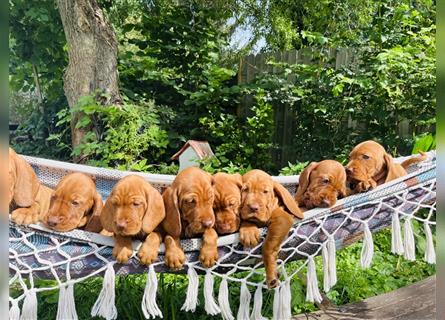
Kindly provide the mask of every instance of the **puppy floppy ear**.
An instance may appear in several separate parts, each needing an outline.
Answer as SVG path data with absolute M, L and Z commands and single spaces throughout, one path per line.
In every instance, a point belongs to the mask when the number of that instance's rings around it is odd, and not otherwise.
M 384 160 L 386 165 L 387 173 L 385 181 L 385 183 L 405 175 L 406 173 L 402 166 L 398 166 L 398 165 L 394 163 L 393 158 L 388 153 L 384 153 Z
M 275 194 L 280 198 L 282 202 L 290 213 L 297 217 L 302 219 L 304 217 L 297 204 L 287 189 L 283 187 L 280 183 L 274 181 L 273 183 L 274 189 Z
M 164 219 L 166 215 L 165 210 L 163 199 L 161 195 L 157 190 L 147 183 L 145 183 L 144 188 L 146 196 L 147 206 L 142 222 L 142 230 L 148 234 L 152 232 Z
M 40 184 L 35 173 L 30 165 L 22 158 L 16 154 L 13 158 L 15 163 L 16 175 L 16 179 L 14 187 L 14 200 L 17 206 L 22 207 L 29 207 L 35 202 L 35 198 L 37 194 Z
M 85 225 L 85 230 L 93 232 L 99 232 L 103 229 L 101 221 L 101 214 L 103 210 L 103 203 L 101 195 L 96 191 L 95 191 L 93 199 L 93 205 L 90 211 L 90 217 L 88 222 L 86 226 Z
M 178 199 L 177 190 L 174 190 L 172 187 L 168 187 L 162 195 L 165 207 L 165 218 L 162 223 L 162 226 L 166 233 L 174 238 L 179 238 L 181 234 L 181 227 L 182 229 L 181 220 L 178 204 Z
M 303 196 L 307 189 L 309 185 L 310 179 L 310 175 L 312 171 L 313 170 L 318 166 L 318 162 L 311 162 L 303 171 L 300 175 L 298 188 L 296 192 L 295 199 L 297 203 L 301 203 L 303 199 Z
M 104 229 L 110 232 L 114 232 L 113 229 L 113 206 L 110 200 L 111 196 L 112 198 L 113 193 L 111 193 L 104 206 L 100 214 L 100 221 Z

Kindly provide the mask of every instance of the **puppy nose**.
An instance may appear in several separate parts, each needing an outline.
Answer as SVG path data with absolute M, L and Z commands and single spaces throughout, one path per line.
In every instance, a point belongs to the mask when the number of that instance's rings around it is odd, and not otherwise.
M 127 226 L 127 222 L 125 221 L 118 221 L 116 225 L 117 229 L 120 230 L 124 230 Z
M 253 212 L 257 212 L 259 209 L 259 205 L 255 203 L 256 204 L 251 204 L 249 205 L 249 209 Z
M 347 167 L 345 167 L 345 170 L 347 174 L 352 174 L 353 172 L 353 168 Z
M 52 227 L 56 226 L 59 222 L 59 218 L 56 216 L 50 216 L 47 221 L 48 225 Z
M 213 220 L 209 219 L 204 220 L 202 221 L 202 225 L 206 228 L 210 228 L 213 224 Z

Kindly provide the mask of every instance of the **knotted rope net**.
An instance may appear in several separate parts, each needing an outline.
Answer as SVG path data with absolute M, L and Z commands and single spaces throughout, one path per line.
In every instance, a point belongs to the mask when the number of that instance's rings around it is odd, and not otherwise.
M 304 220 L 296 222 L 282 246 L 279 256 L 280 285 L 274 289 L 273 314 L 274 319 L 291 319 L 291 280 L 305 269 L 307 278 L 306 301 L 321 302 L 320 286 L 326 293 L 336 282 L 336 251 L 362 238 L 363 242 L 360 263 L 364 269 L 371 265 L 374 251 L 372 233 L 390 226 L 392 234 L 391 252 L 410 260 L 415 260 L 415 241 L 412 224 L 414 220 L 423 225 L 423 234 L 426 240 L 425 261 L 432 264 L 436 261 L 432 232 L 436 222 L 436 155 L 434 151 L 428 153 L 428 160 L 409 167 L 408 175 L 380 186 L 369 192 L 348 197 L 338 201 L 335 207 L 326 209 L 315 209 L 305 212 Z M 10 307 L 9 315 L 11 319 L 37 319 L 37 294 L 44 291 L 59 289 L 57 319 L 77 319 L 74 295 L 74 284 L 103 274 L 103 286 L 91 311 L 91 316 L 101 316 L 107 319 L 116 319 L 118 314 L 115 304 L 115 276 L 137 273 L 147 273 L 147 280 L 141 302 L 142 311 L 146 318 L 162 317 L 162 313 L 156 302 L 158 283 L 156 273 L 170 272 L 164 263 L 164 246 L 161 245 L 158 261 L 150 266 L 141 265 L 136 254 L 141 242 L 133 241 L 134 254 L 127 264 L 117 264 L 112 256 L 113 238 L 80 230 L 62 233 L 52 231 L 39 224 L 23 227 L 10 222 L 9 269 L 10 276 L 9 285 L 15 288 L 16 295 L 9 297 Z M 201 243 L 200 239 L 189 239 L 181 241 L 187 260 L 182 271 L 188 275 L 188 287 L 182 310 L 194 312 L 198 303 L 199 274 L 204 274 L 203 291 L 205 311 L 212 315 L 221 314 L 223 319 L 262 319 L 262 295 L 267 288 L 261 253 L 261 249 L 267 229 L 263 228 L 261 232 L 261 242 L 253 249 L 244 249 L 239 243 L 239 234 L 234 234 L 220 237 L 218 241 L 219 259 L 213 268 L 206 269 L 198 260 Z M 74 171 L 87 173 L 96 176 L 97 190 L 106 199 L 117 181 L 125 175 L 134 173 L 67 163 L 25 156 L 43 184 L 53 188 L 63 176 Z M 139 174 L 161 192 L 173 181 L 174 175 Z M 237 282 L 240 287 L 240 304 L 236 315 L 229 302 L 228 282 Z M 298 176 L 272 177 L 282 184 L 294 195 L 298 183 Z M 322 254 L 323 268 L 323 283 L 318 283 L 314 258 Z M 37 285 L 35 279 L 55 279 L 54 285 Z M 219 288 L 214 287 L 215 276 L 221 278 Z M 289 267 L 289 263 L 295 259 L 303 262 Z M 395 160 L 400 162 L 406 159 L 401 157 Z

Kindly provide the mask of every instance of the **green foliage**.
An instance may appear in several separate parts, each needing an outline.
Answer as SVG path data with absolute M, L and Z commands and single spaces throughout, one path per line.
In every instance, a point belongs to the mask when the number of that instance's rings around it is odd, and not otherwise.
M 296 175 L 300 174 L 309 163 L 310 162 L 304 162 L 293 164 L 289 162 L 288 161 L 288 166 L 281 169 L 280 170 L 279 175 L 285 176 L 292 175 Z
M 210 110 L 209 115 L 201 118 L 200 119 L 201 124 L 205 127 L 208 135 L 213 136 L 217 145 L 215 152 L 219 162 L 223 167 L 228 165 L 232 162 L 246 168 L 250 166 L 269 170 L 274 167 L 272 166 L 270 151 L 273 146 L 272 142 L 273 128 L 273 109 L 271 104 L 266 101 L 265 93 L 262 89 L 258 89 L 254 95 L 255 102 L 250 109 L 251 115 L 243 119 L 234 115 L 217 108 Z
M 435 27 L 428 16 L 423 17 L 417 10 L 401 4 L 386 9 L 377 23 L 362 31 L 372 37 L 355 50 L 355 55 L 360 58 L 356 63 L 336 69 L 323 48 L 312 51 L 314 57 L 313 64 L 290 64 L 270 61 L 276 73 L 265 73 L 259 76 L 255 83 L 266 91 L 271 103 L 276 107 L 285 104 L 291 105 L 295 113 L 297 131 L 293 141 L 294 148 L 299 151 L 294 157 L 300 161 L 311 161 L 319 159 L 334 158 L 339 154 L 342 158 L 356 143 L 369 139 L 374 139 L 400 153 L 411 152 L 412 138 L 400 135 L 399 124 L 408 120 L 413 132 L 435 132 L 436 87 L 435 76 Z M 311 41 L 315 43 L 320 35 L 312 33 Z M 373 37 L 377 34 L 381 34 L 379 39 Z
M 21 120 L 19 128 L 11 138 L 11 143 L 16 150 L 21 153 L 66 159 L 67 153 L 45 140 L 50 134 L 58 133 L 59 129 L 54 126 L 56 114 L 62 106 L 67 104 L 64 94 L 62 81 L 64 67 L 67 63 L 67 55 L 65 49 L 65 38 L 61 20 L 57 9 L 53 0 L 31 1 L 17 0 L 19 1 L 10 1 L 9 75 L 9 84 L 11 93 L 10 106 L 12 112 L 18 113 L 16 117 Z M 14 99 L 17 95 L 29 95 L 33 98 L 27 102 Z M 17 105 L 22 101 L 26 105 Z
M 146 171 L 151 167 L 146 161 L 155 163 L 159 161 L 164 153 L 168 143 L 168 137 L 166 131 L 159 126 L 159 112 L 152 102 L 141 105 L 126 103 L 119 105 L 106 106 L 99 104 L 94 96 L 83 96 L 75 107 L 70 109 L 62 109 L 58 114 L 59 119 L 57 126 L 69 129 L 69 124 L 74 113 L 81 113 L 82 115 L 77 124 L 77 128 L 85 128 L 93 125 L 94 130 L 86 134 L 81 143 L 75 148 L 71 150 L 71 156 L 77 156 L 81 154 L 88 159 L 88 163 L 100 167 L 113 167 L 123 170 Z M 58 140 L 62 134 L 50 136 L 49 140 Z
M 419 136 L 415 137 L 415 142 L 411 153 L 416 155 L 419 151 L 423 151 L 425 152 L 436 149 L 436 136 L 432 134 L 424 134 Z

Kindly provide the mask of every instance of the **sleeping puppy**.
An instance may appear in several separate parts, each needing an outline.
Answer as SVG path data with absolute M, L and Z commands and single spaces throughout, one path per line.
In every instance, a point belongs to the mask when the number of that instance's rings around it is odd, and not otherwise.
M 334 160 L 322 160 L 324 161 L 310 163 L 303 171 L 300 176 L 298 188 L 296 194 L 295 199 L 299 205 L 309 209 L 316 207 L 320 207 L 324 208 L 334 206 L 338 198 L 341 198 L 347 196 L 346 187 L 346 173 L 344 167 L 338 162 Z
M 57 185 L 51 197 L 49 210 L 42 219 L 42 222 L 52 229 L 63 232 L 83 227 L 86 231 L 99 232 L 103 229 L 100 223 L 100 216 L 103 206 L 102 198 L 96 190 L 95 178 L 82 173 L 72 173 L 63 177 Z
M 215 218 L 213 207 L 214 198 L 213 179 L 211 175 L 196 167 L 189 167 L 180 172 L 176 177 L 171 186 L 164 191 L 163 195 L 166 211 L 166 217 L 161 225 L 166 234 L 164 241 L 166 249 L 165 256 L 165 262 L 168 267 L 172 269 L 178 269 L 182 267 L 185 261 L 185 256 L 179 242 L 180 236 L 193 237 L 202 235 L 202 245 L 199 258 L 202 264 L 206 267 L 210 267 L 214 265 L 218 258 L 217 245 L 218 236 L 214 228 Z
M 161 234 L 156 229 L 161 222 L 165 217 L 165 212 L 164 205 L 161 194 L 146 181 L 142 177 L 135 175 L 128 175 L 120 180 L 113 188 L 105 204 L 101 213 L 100 218 L 103 228 L 110 232 L 113 232 L 115 239 L 115 244 L 112 253 L 118 263 L 126 263 L 132 255 L 132 238 L 140 239 L 144 241 L 139 250 L 138 255 L 142 264 L 152 264 L 157 258 L 161 240 Z
M 294 222 L 294 217 L 302 219 L 303 215 L 289 192 L 280 184 L 273 181 L 270 175 L 260 170 L 252 170 L 243 175 L 243 186 L 241 192 L 241 214 L 240 241 L 243 246 L 248 247 L 253 247 L 257 245 L 259 241 L 260 233 L 258 227 L 268 226 L 268 230 L 266 238 L 263 245 L 262 254 L 266 272 L 266 282 L 269 288 L 277 287 L 278 283 L 278 275 L 276 262 L 281 244 L 288 234 Z
M 239 212 L 241 201 L 242 178 L 240 174 L 217 173 L 213 175 L 215 196 L 213 206 L 216 220 L 215 224 L 215 228 L 218 234 L 230 234 L 238 231 L 240 223 L 240 217 Z
M 349 156 L 349 162 L 346 167 L 347 177 L 352 186 L 351 188 L 353 193 L 364 192 L 374 188 L 379 185 L 408 174 L 405 169 L 412 164 L 424 161 L 427 157 L 426 153 L 421 152 L 421 156 L 415 158 L 411 158 L 406 160 L 400 164 L 395 163 L 392 158 L 379 143 L 370 140 L 361 143 L 354 147 Z
M 22 224 L 26 225 L 38 222 L 41 218 L 43 214 L 47 212 L 49 206 L 52 189 L 49 188 L 41 184 L 31 166 L 11 148 L 9 148 L 9 188 L 8 201 L 10 208 L 16 209 L 11 212 L 11 219 L 18 224 Z

